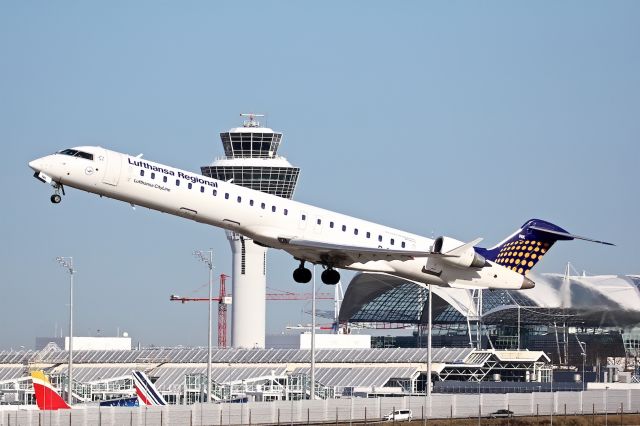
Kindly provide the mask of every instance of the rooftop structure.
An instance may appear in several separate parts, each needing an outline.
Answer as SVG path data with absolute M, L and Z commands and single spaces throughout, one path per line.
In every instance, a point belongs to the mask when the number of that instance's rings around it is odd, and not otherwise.
M 206 379 L 207 350 L 198 348 L 159 348 L 127 351 L 76 351 L 74 357 L 74 393 L 79 401 L 108 399 L 133 393 L 131 374 L 132 369 L 144 370 L 168 402 L 186 404 L 200 401 Z M 397 349 L 352 349 L 320 350 L 316 351 L 316 394 L 323 399 L 356 394 L 360 396 L 403 395 L 425 392 L 427 352 L 423 349 Z M 256 400 L 303 399 L 309 378 L 310 351 L 281 349 L 229 349 L 212 351 L 212 397 L 216 400 L 226 400 L 247 395 Z M 438 348 L 433 351 L 433 372 L 435 380 L 482 381 L 494 380 L 496 374 L 514 381 L 538 381 L 544 384 L 548 379 L 548 359 L 542 352 L 492 351 L 478 351 L 468 348 Z M 44 369 L 55 386 L 63 382 L 66 369 L 67 353 L 51 345 L 40 351 L 0 352 L 0 403 L 10 395 L 14 400 L 26 403 L 30 400 L 29 369 Z

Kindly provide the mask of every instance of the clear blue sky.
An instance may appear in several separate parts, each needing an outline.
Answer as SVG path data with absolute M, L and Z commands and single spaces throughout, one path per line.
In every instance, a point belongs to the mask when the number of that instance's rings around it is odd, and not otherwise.
M 267 112 L 269 126 L 285 133 L 281 153 L 302 170 L 295 199 L 430 236 L 444 234 L 466 241 L 481 235 L 489 245 L 501 239 L 531 217 L 545 218 L 575 233 L 616 242 L 617 248 L 572 241 L 556 246 L 537 268 L 537 272 L 560 272 L 567 260 L 593 274 L 640 274 L 636 242 L 640 231 L 637 168 L 640 152 L 640 3 L 631 1 L 450 2 L 195 2 L 57 2 L 5 1 L 0 3 L 0 140 L 3 146 L 0 278 L 1 348 L 33 347 L 34 336 L 53 335 L 55 325 L 67 328 L 68 277 L 53 259 L 57 256 L 74 256 L 77 268 L 75 328 L 80 335 L 114 335 L 118 327 L 146 345 L 206 345 L 206 304 L 181 305 L 167 301 L 171 293 L 203 295 L 208 271 L 190 255 L 193 249 L 213 247 L 217 273 L 230 272 L 230 253 L 223 231 L 192 222 L 70 189 L 60 206 L 49 203 L 50 188 L 32 178 L 27 161 L 66 147 L 97 144 L 194 171 L 222 153 L 218 133 L 240 124 L 239 112 Z M 309 321 L 303 303 L 273 302 L 268 304 L 268 332 L 280 332 L 285 325 Z M 284 253 L 269 252 L 269 287 L 309 291 L 291 280 L 295 262 Z

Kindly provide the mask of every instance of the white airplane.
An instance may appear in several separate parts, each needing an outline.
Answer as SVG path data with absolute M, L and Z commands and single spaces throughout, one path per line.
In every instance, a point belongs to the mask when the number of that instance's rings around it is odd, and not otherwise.
M 92 145 L 67 149 L 29 162 L 35 177 L 52 185 L 56 192 L 50 197 L 53 203 L 59 203 L 65 186 L 71 187 L 233 231 L 252 239 L 258 244 L 287 251 L 301 264 L 293 273 L 294 281 L 303 283 L 310 282 L 312 275 L 305 262 L 323 265 L 322 282 L 335 285 L 341 278 L 336 268 L 386 273 L 421 283 L 456 288 L 529 289 L 535 285 L 526 275 L 556 241 L 578 239 L 610 244 L 574 235 L 551 223 L 536 219 L 529 220 L 519 229 L 493 248 L 487 249 L 476 247 L 481 238 L 466 243 L 444 236 L 432 239 L 236 185 L 142 159 L 142 155 L 132 156 Z

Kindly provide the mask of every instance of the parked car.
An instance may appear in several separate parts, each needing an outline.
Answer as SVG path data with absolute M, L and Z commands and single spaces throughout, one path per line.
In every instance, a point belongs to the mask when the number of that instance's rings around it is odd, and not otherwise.
M 388 421 L 392 420 L 399 421 L 411 421 L 413 417 L 412 416 L 412 411 L 408 409 L 400 409 L 392 412 L 388 414 L 383 417 L 383 420 L 388 420 Z
M 500 409 L 496 411 L 490 414 L 489 413 L 489 417 L 494 418 L 508 418 L 513 417 L 514 413 L 511 411 L 507 409 Z

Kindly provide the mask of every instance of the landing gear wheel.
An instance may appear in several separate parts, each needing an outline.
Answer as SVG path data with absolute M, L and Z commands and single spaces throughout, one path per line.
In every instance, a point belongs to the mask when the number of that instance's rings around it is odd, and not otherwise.
M 339 272 L 334 269 L 330 268 L 331 269 L 327 269 L 322 272 L 321 277 L 322 282 L 328 285 L 333 285 L 337 284 L 340 280 L 340 276 Z
M 51 195 L 50 199 L 52 203 L 56 204 L 60 203 L 62 198 L 61 197 L 59 194 L 54 194 L 52 195 Z
M 306 283 L 310 282 L 312 278 L 312 274 L 310 270 L 301 265 L 301 266 L 294 270 L 293 274 L 293 278 L 295 282 L 300 283 Z

